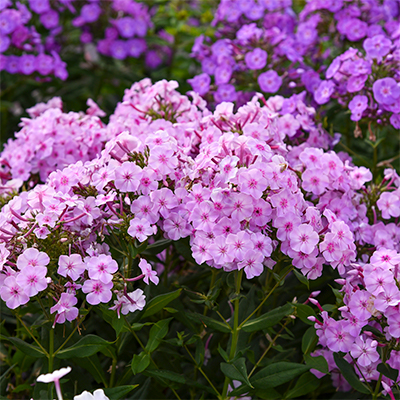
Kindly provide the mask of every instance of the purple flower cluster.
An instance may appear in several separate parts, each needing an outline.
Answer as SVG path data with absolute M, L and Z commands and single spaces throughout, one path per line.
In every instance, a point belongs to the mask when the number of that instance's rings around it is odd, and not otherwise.
M 68 74 L 66 69 L 66 65 L 61 59 L 59 55 L 59 49 L 55 39 L 62 29 L 59 26 L 59 13 L 52 8 L 49 0 L 30 0 L 27 5 L 22 3 L 6 0 L 1 2 L 0 7 L 0 71 L 4 70 L 11 74 L 17 74 L 30 75 L 36 72 L 43 76 L 53 75 L 63 80 L 67 78 Z M 49 32 L 45 39 L 38 32 L 33 22 L 33 17 L 32 13 L 37 14 L 41 25 Z
M 368 60 L 380 63 L 383 57 L 396 69 L 396 61 L 398 70 L 398 57 L 395 45 L 398 41 L 398 20 L 400 13 L 398 4 L 383 4 L 376 0 L 365 2 L 360 7 L 356 1 L 336 2 L 317 0 L 310 0 L 298 15 L 291 9 L 291 1 L 223 1 L 219 4 L 213 24 L 217 26 L 216 41 L 212 42 L 208 37 L 201 36 L 197 38 L 191 53 L 201 64 L 203 73 L 188 81 L 194 90 L 216 103 L 224 101 L 237 101 L 242 105 L 248 98 L 248 92 L 275 93 L 280 90 L 284 93 L 292 93 L 305 88 L 312 96 L 318 104 L 325 104 L 336 92 L 336 84 L 332 81 L 321 81 L 321 75 L 326 69 L 326 61 L 332 61 L 334 50 L 320 51 L 326 42 L 342 48 L 343 38 L 354 43 L 363 41 Z M 354 71 L 350 86 L 351 93 L 357 92 L 371 72 Z M 329 68 L 327 74 L 331 74 L 332 68 L 336 68 L 339 61 L 335 59 L 334 65 Z M 341 57 L 349 57 L 346 51 Z M 346 70 L 346 78 L 351 73 Z M 353 115 L 359 115 L 359 110 Z
M 67 50 L 65 44 L 71 40 L 72 34 L 71 29 L 77 28 L 80 32 L 81 49 L 85 54 L 86 59 L 93 58 L 93 51 L 121 60 L 130 57 L 137 58 L 144 54 L 146 65 L 150 68 L 156 68 L 166 59 L 170 51 L 168 45 L 154 45 L 149 50 L 146 39 L 149 30 L 153 27 L 148 7 L 144 4 L 133 0 L 113 0 L 109 2 L 86 1 L 76 2 L 65 1 L 53 2 L 46 0 L 30 0 L 27 4 L 5 0 L 0 3 L 0 71 L 4 70 L 11 74 L 31 75 L 37 73 L 43 76 L 53 75 L 58 78 L 65 80 L 68 76 L 65 62 L 60 58 L 60 54 L 64 54 Z M 171 37 L 163 31 L 158 35 L 167 43 L 171 41 Z M 72 27 L 64 23 L 64 27 L 60 26 L 60 20 L 72 18 Z
M 221 103 L 213 114 L 205 108 L 204 101 L 194 93 L 192 101 L 176 92 L 177 82 L 160 81 L 153 85 L 147 78 L 128 89 L 105 130 L 110 139 L 99 157 L 85 162 L 79 161 L 50 173 L 45 185 L 38 185 L 8 201 L 0 212 L 1 297 L 12 310 L 23 305 L 38 294 L 45 295 L 52 283 L 57 282 L 57 303 L 50 309 L 56 324 L 77 318 L 77 298 L 84 296 L 89 304 L 109 303 L 113 297 L 112 288 L 116 290 L 113 308 L 119 315 L 142 309 L 146 303 L 141 289 L 129 291 L 130 283 L 141 279 L 158 284 L 158 278 L 152 266 L 143 257 L 139 263 L 140 273 L 136 277 L 124 276 L 124 271 L 112 258 L 107 241 L 121 231 L 144 246 L 162 237 L 173 240 L 189 237 L 192 254 L 197 263 L 229 271 L 243 269 L 248 279 L 260 276 L 265 267 L 273 268 L 276 249 L 291 259 L 294 266 L 310 279 L 320 277 L 324 263 L 343 271 L 348 269 L 356 258 L 355 235 L 365 217 L 366 209 L 362 207 L 356 212 L 349 206 L 359 198 L 358 190 L 372 177 L 368 170 L 352 166 L 345 157 L 323 149 L 332 145 L 332 140 L 313 120 L 314 109 L 305 106 L 301 96 L 294 95 L 288 100 L 276 95 L 261 105 L 257 97 L 233 113 L 233 103 Z M 42 110 L 47 106 L 41 105 L 34 112 L 40 113 L 39 118 L 56 109 Z M 94 123 L 86 129 L 96 131 L 98 127 Z M 51 256 L 46 252 L 50 242 L 52 247 Z
M 334 95 L 343 106 L 347 105 L 351 112 L 351 120 L 359 122 L 363 118 L 375 121 L 380 124 L 390 122 L 395 129 L 400 129 L 400 76 L 399 72 L 400 58 L 400 39 L 393 34 L 393 43 L 386 35 L 378 34 L 364 40 L 365 55 L 356 49 L 351 48 L 333 60 L 326 72 L 326 80 L 322 81 L 314 94 L 315 101 L 319 104 L 324 104 Z
M 79 160 L 83 162 L 95 158 L 102 150 L 107 139 L 107 133 L 103 124 L 99 117 L 106 115 L 90 98 L 87 103 L 89 107 L 86 113 L 80 112 L 63 113 L 61 98 L 53 98 L 47 104 L 41 103 L 27 110 L 31 118 L 23 118 L 20 125 L 22 129 L 15 133 L 16 140 L 9 139 L 0 157 L 1 172 L 3 176 L 24 181 L 29 180 L 33 175 L 38 174 L 41 181 L 45 181 L 49 174 L 56 169 L 61 169 Z

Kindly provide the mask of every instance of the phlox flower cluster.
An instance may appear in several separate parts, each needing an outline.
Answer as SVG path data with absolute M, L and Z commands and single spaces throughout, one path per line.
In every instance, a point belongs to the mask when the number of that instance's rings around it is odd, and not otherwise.
M 144 3 L 131 0 L 126 1 L 114 0 L 110 2 L 75 1 L 66 1 L 52 2 L 48 0 L 30 0 L 26 2 L 18 2 L 7 0 L 0 3 L 0 71 L 4 70 L 11 74 L 31 75 L 37 73 L 43 76 L 54 76 L 63 80 L 68 77 L 67 66 L 59 56 L 65 53 L 64 45 L 70 40 L 71 30 L 76 29 L 80 31 L 81 51 L 85 52 L 85 59 L 94 61 L 98 56 L 97 52 L 103 55 L 121 60 L 131 57 L 137 58 L 144 54 L 146 65 L 150 68 L 157 68 L 165 59 L 170 50 L 167 43 L 172 40 L 167 34 L 159 33 L 167 44 L 154 46 L 148 49 L 146 38 L 149 30 L 153 27 L 149 10 Z M 68 28 L 60 26 L 60 21 L 67 18 L 71 19 L 72 26 Z M 108 21 L 107 25 L 99 28 L 99 24 L 105 25 L 100 20 Z
M 66 113 L 62 111 L 62 102 L 60 98 L 53 98 L 47 103 L 41 103 L 27 110 L 31 118 L 23 118 L 20 124 L 21 130 L 15 133 L 15 139 L 8 140 L 0 157 L 1 177 L 4 183 L 9 179 L 16 179 L 24 181 L 35 180 L 35 174 L 43 183 L 52 171 L 63 168 L 80 160 L 84 162 L 92 159 L 99 155 L 107 139 L 107 133 L 103 124 L 99 117 L 106 115 L 90 98 L 87 102 L 90 108 L 85 112 L 72 112 Z M 0 193 L 9 191 L 7 187 L 4 189 L 0 189 Z
M 360 203 L 357 212 L 358 216 L 347 223 L 354 235 L 354 244 L 361 249 L 349 265 L 339 269 L 342 278 L 337 280 L 343 296 L 343 303 L 339 309 L 339 319 L 334 319 L 321 309 L 321 318 L 312 318 L 315 322 L 320 347 L 313 355 L 323 355 L 327 360 L 334 384 L 342 390 L 349 390 L 350 386 L 341 378 L 333 357 L 333 353 L 341 352 L 346 353 L 345 359 L 354 366 L 360 380 L 377 381 L 381 375 L 377 368 L 380 363 L 386 363 L 394 369 L 398 369 L 399 363 L 398 339 L 400 338 L 399 317 L 400 292 L 398 285 L 398 270 L 400 263 L 400 230 L 397 220 L 400 215 L 399 178 L 395 171 L 387 169 L 382 183 L 378 187 L 380 195 L 372 209 L 374 215 L 371 224 L 365 216 L 366 208 L 357 196 L 352 200 Z M 396 383 L 387 377 L 382 375 L 382 380 L 389 389 Z M 370 197 L 377 188 L 372 185 L 364 191 Z M 345 213 L 341 212 L 337 217 L 342 224 Z M 313 372 L 318 376 L 323 376 L 317 371 Z M 325 242 L 330 234 L 326 233 Z M 317 305 L 318 301 L 312 301 Z
M 227 271 L 243 270 L 248 279 L 252 279 L 274 265 L 274 252 L 281 252 L 311 280 L 321 276 L 323 264 L 329 264 L 341 271 L 349 267 L 356 256 L 353 233 L 366 216 L 366 208 L 353 213 L 351 205 L 360 200 L 359 191 L 372 176 L 368 170 L 354 167 L 346 157 L 338 155 L 329 150 L 335 141 L 313 120 L 314 109 L 305 106 L 300 94 L 287 99 L 277 96 L 261 103 L 258 96 L 234 112 L 232 103 L 221 103 L 212 114 L 205 107 L 204 101 L 193 92 L 192 101 L 176 92 L 177 82 L 161 81 L 153 84 L 146 78 L 128 89 L 105 130 L 110 138 L 100 156 L 85 162 L 81 160 L 51 172 L 44 185 L 37 185 L 7 201 L 0 213 L 1 297 L 11 309 L 24 305 L 32 298 L 51 294 L 57 301 L 50 311 L 55 315 L 54 324 L 73 320 L 79 316 L 78 301 L 82 297 L 91 305 L 115 303 L 111 309 L 122 315 L 144 308 L 145 300 L 142 289 L 131 290 L 131 282 L 141 280 L 157 284 L 159 279 L 151 264 L 141 257 L 137 276 L 126 276 L 126 270 L 112 258 L 109 245 L 113 236 L 122 234 L 139 247 L 163 238 L 173 241 L 188 237 L 193 257 L 199 265 L 204 264 Z M 37 118 L 55 110 L 50 108 Z
M 366 1 L 361 3 L 354 1 L 332 1 L 310 0 L 298 15 L 292 8 L 292 2 L 287 0 L 271 1 L 260 1 L 222 0 L 219 5 L 213 23 L 217 27 L 216 42 L 203 35 L 197 38 L 192 50 L 192 56 L 201 63 L 202 73 L 188 81 L 195 91 L 218 104 L 223 101 L 235 100 L 242 105 L 249 97 L 249 91 L 261 91 L 265 93 L 295 93 L 304 88 L 319 105 L 328 102 L 335 89 L 335 83 L 322 79 L 327 67 L 335 55 L 334 47 L 343 48 L 343 38 L 347 39 L 349 44 L 365 43 L 368 58 L 380 62 L 398 40 L 398 20 L 400 12 L 397 2 Z M 389 55 L 386 59 L 392 65 L 399 56 Z M 328 41 L 333 44 L 332 49 L 321 50 Z M 363 74 L 369 76 L 368 72 L 359 72 Z
M 351 48 L 333 60 L 326 72 L 326 80 L 322 81 L 314 94 L 315 101 L 320 104 L 328 102 L 331 97 L 335 97 L 343 106 L 347 106 L 351 112 L 351 120 L 358 121 L 364 119 L 382 124 L 389 122 L 396 129 L 400 129 L 400 77 L 399 73 L 400 59 L 400 34 L 395 32 L 391 38 L 386 35 L 383 32 L 367 38 L 363 41 L 364 54 L 355 48 Z

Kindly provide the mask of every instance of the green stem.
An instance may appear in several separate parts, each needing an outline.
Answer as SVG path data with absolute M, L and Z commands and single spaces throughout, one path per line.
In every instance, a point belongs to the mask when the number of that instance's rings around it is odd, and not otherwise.
M 251 376 L 259 365 L 268 352 L 274 345 L 276 341 L 286 326 L 289 321 L 289 319 L 288 319 L 277 334 L 276 334 L 274 338 L 266 349 L 257 362 L 254 366 L 250 373 L 249 372 L 248 378 L 252 377 Z
M 257 313 L 257 312 L 263 305 L 274 291 L 281 283 L 286 277 L 294 268 L 293 265 L 286 273 L 286 274 L 279 279 L 279 280 L 267 295 L 262 301 L 256 309 L 239 325 L 239 328 L 241 328 L 253 315 Z
M 211 268 L 211 271 L 212 273 L 210 285 L 209 291 L 210 293 L 215 283 L 217 272 L 218 274 L 218 270 L 214 268 Z M 206 305 L 204 308 L 203 315 L 206 315 L 208 310 L 208 308 Z
M 232 329 L 232 328 L 226 320 L 218 310 L 216 312 L 222 320 L 227 326 L 231 332 L 233 332 Z
M 79 320 L 76 326 L 69 336 L 68 337 L 63 343 L 54 353 L 54 357 L 59 353 L 72 337 L 73 335 L 79 327 L 79 326 L 83 321 L 85 317 L 83 317 L 83 318 Z M 91 305 L 88 310 L 88 315 L 92 307 Z
M 235 289 L 236 287 L 235 294 L 236 296 L 234 300 L 234 319 L 231 344 L 229 356 L 230 362 L 234 357 L 236 353 L 238 340 L 239 332 L 241 328 L 239 325 L 239 302 L 240 298 L 239 298 L 243 273 L 243 269 L 236 272 L 235 281 Z M 225 377 L 224 385 L 221 399 L 226 399 L 227 397 L 228 387 L 230 379 L 227 377 Z
M 191 358 L 197 367 L 197 368 L 207 381 L 215 392 L 217 394 L 218 398 L 221 398 L 221 396 L 211 381 L 199 365 L 198 367 L 195 359 L 190 352 L 186 345 L 184 345 L 185 348 Z
M 114 383 L 115 379 L 116 369 L 117 360 L 115 357 L 112 362 L 111 373 L 109 385 L 110 388 L 114 387 Z
M 372 399 L 375 400 L 379 397 L 381 384 L 382 374 L 383 373 L 380 373 L 378 381 L 377 381 L 374 393 L 371 395 L 373 395 Z
M 51 373 L 53 372 L 53 368 L 54 352 L 54 329 L 50 329 L 49 344 L 48 367 L 48 372 Z
M 49 357 L 49 355 L 48 353 L 43 347 L 40 343 L 30 331 L 28 327 L 25 324 L 19 315 L 16 315 L 18 320 L 19 320 L 24 327 L 28 334 L 29 334 L 39 347 L 46 356 L 47 357 Z

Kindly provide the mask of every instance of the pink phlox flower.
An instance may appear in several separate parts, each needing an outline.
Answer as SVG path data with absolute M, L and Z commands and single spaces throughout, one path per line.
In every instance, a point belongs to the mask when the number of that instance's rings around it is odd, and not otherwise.
M 208 201 L 205 201 L 195 206 L 189 218 L 189 221 L 192 222 L 194 229 L 201 230 L 205 232 L 211 232 L 215 224 L 215 221 L 220 214 L 214 209 L 212 202 Z
M 211 196 L 211 200 L 212 200 L 215 211 L 219 212 L 223 215 L 228 217 L 230 216 L 233 209 L 232 193 L 228 190 L 223 190 L 219 188 L 215 188 L 212 193 Z
M 149 284 L 149 280 L 153 282 L 156 286 L 159 282 L 159 279 L 156 271 L 152 270 L 152 266 L 144 259 L 142 258 L 139 263 L 139 266 L 144 276 L 143 280 L 147 285 Z
M 374 265 L 374 269 L 366 268 L 365 271 L 365 276 L 364 280 L 366 288 L 372 295 L 376 296 L 380 293 L 385 291 L 385 286 L 389 284 L 394 283 L 394 278 L 393 273 L 389 270 L 385 268 L 380 266 L 378 267 Z
M 335 154 L 337 153 L 330 152 L 328 153 L 324 153 L 321 160 L 321 164 L 322 168 L 326 168 L 328 170 L 328 174 L 331 178 L 336 179 L 343 173 L 343 169 L 344 167 L 343 163 L 340 158 Z
M 51 202 L 53 198 L 54 194 L 54 189 L 49 186 L 45 185 L 36 185 L 28 194 L 27 201 L 29 205 L 32 209 L 36 209 L 43 213 L 44 209 L 45 200 L 46 200 Z
M 46 277 L 47 272 L 47 268 L 43 266 L 35 266 L 35 267 L 28 265 L 22 269 L 20 273 L 17 274 L 16 279 L 17 283 L 21 286 L 26 294 L 30 297 L 35 296 L 38 292 L 42 291 L 47 288 L 48 283 Z
M 331 231 L 334 235 L 333 239 L 338 245 L 338 246 L 341 250 L 345 250 L 349 248 L 354 242 L 354 238 L 353 235 L 348 226 L 345 222 L 341 221 L 334 221 L 330 226 Z
M 140 180 L 142 177 L 142 169 L 133 162 L 126 161 L 119 167 L 115 168 L 115 176 L 114 183 L 116 188 L 123 192 L 135 192 L 138 188 Z
M 372 363 L 376 362 L 379 358 L 379 355 L 376 349 L 378 344 L 378 341 L 374 340 L 368 338 L 364 341 L 362 337 L 357 337 L 354 344 L 351 346 L 351 350 L 350 352 L 353 357 L 357 359 L 357 363 L 362 367 L 366 367 Z
M 331 351 L 335 352 L 339 352 L 339 351 L 347 353 L 351 348 L 354 342 L 354 338 L 348 331 L 347 327 L 348 323 L 344 320 L 336 321 L 332 320 L 328 326 L 325 331 L 326 341 L 326 345 Z
M 289 114 L 284 114 L 283 116 L 279 118 L 278 122 L 278 126 L 281 133 L 282 133 L 290 138 L 294 136 L 296 134 L 300 127 L 300 123 L 299 122 L 293 115 Z
M 239 177 L 239 187 L 242 193 L 247 194 L 251 196 L 255 199 L 259 199 L 268 186 L 266 180 L 258 169 L 253 168 L 248 170 L 241 168 L 238 175 Z
M 302 185 L 303 189 L 314 194 L 319 195 L 324 193 L 329 184 L 329 179 L 326 174 L 324 169 L 307 169 L 302 175 Z
M 174 154 L 174 150 L 168 145 L 161 145 L 156 147 L 151 148 L 150 152 L 150 156 L 148 162 L 151 167 L 158 172 L 159 175 L 167 175 L 171 173 L 179 164 L 178 159 Z
M 241 231 L 235 234 L 229 234 L 226 239 L 226 243 L 231 246 L 233 254 L 237 262 L 243 261 L 246 254 L 253 249 L 253 246 L 250 239 L 250 234 L 245 231 Z
M 322 166 L 321 162 L 323 158 L 324 152 L 323 154 L 323 150 L 315 147 L 308 147 L 299 155 L 299 159 L 305 164 L 306 168 L 314 169 L 317 168 L 321 168 Z
M 353 314 L 347 311 L 342 311 L 342 315 L 348 322 L 347 328 L 349 332 L 354 338 L 359 336 L 361 330 L 365 324 L 365 320 L 360 320 Z
M 34 248 L 28 248 L 18 257 L 17 262 L 17 267 L 21 270 L 27 266 L 37 267 L 38 266 L 47 266 L 50 261 L 50 259 L 48 255 L 44 252 L 38 252 L 40 251 Z
M 278 228 L 277 233 L 277 237 L 280 241 L 284 241 L 288 239 L 290 234 L 297 225 L 298 227 L 301 223 L 300 217 L 291 212 L 286 213 L 288 214 L 273 219 L 273 227 Z
M 328 263 L 334 261 L 339 261 L 342 255 L 342 251 L 340 249 L 333 233 L 327 233 L 325 236 L 324 241 L 319 244 L 319 248 L 323 255 L 323 256 Z
M 51 313 L 58 312 L 55 318 L 53 328 L 56 323 L 64 323 L 66 319 L 70 322 L 78 317 L 79 312 L 78 308 L 74 307 L 77 303 L 77 299 L 73 293 L 62 293 L 59 301 L 50 310 Z
M 115 180 L 115 166 L 111 164 L 101 167 L 98 171 L 93 174 L 92 178 L 92 182 L 93 186 L 95 186 L 97 190 L 103 190 L 104 187 L 110 182 L 114 180 Z
M 240 193 L 236 193 L 238 194 L 233 194 L 232 198 L 233 202 L 232 207 L 233 205 L 233 210 L 231 214 L 231 217 L 240 221 L 250 218 L 254 210 L 253 201 L 251 196 Z
M 317 232 L 321 230 L 323 226 L 322 225 L 321 215 L 319 211 L 314 207 L 307 207 L 305 215 L 306 220 L 313 228 Z
M 301 271 L 307 278 L 312 280 L 316 279 L 322 275 L 322 273 L 324 261 L 322 257 L 317 257 L 316 262 L 310 268 L 306 267 L 306 266 L 301 269 Z
M 149 196 L 141 196 L 132 202 L 131 207 L 131 212 L 135 214 L 135 218 L 146 219 L 148 220 L 150 224 L 155 224 L 159 219 L 159 215 L 155 209 L 154 205 Z
M 156 191 L 150 193 L 150 198 L 154 206 L 153 212 L 159 212 L 164 218 L 168 218 L 169 214 L 171 210 L 178 206 L 178 201 L 174 194 L 169 188 L 163 188 Z
M 110 400 L 105 394 L 103 390 L 104 389 L 98 389 L 94 391 L 92 395 L 89 391 L 83 391 L 80 395 L 76 395 L 73 400 Z
M 258 199 L 253 202 L 254 207 L 251 222 L 254 222 L 256 226 L 262 227 L 266 225 L 271 219 L 271 217 L 272 211 L 270 203 L 262 199 Z
M 44 374 L 40 375 L 37 379 L 37 382 L 47 383 L 54 382 L 58 399 L 58 400 L 62 400 L 63 399 L 59 380 L 71 371 L 71 367 L 68 366 L 68 367 L 53 371 L 52 373 Z
M 289 248 L 287 253 L 289 257 L 290 257 L 294 260 L 292 262 L 295 267 L 301 269 L 305 268 L 307 270 L 306 272 L 314 266 L 317 261 L 318 250 L 314 249 L 310 254 L 307 254 L 302 252 L 294 251 L 293 249 Z
M 238 170 L 237 165 L 240 159 L 236 156 L 231 156 L 229 155 L 224 158 L 223 158 L 219 164 L 220 174 L 224 182 L 226 183 L 234 179 L 236 176 Z
M 147 219 L 143 218 L 135 218 L 130 221 L 130 225 L 127 232 L 132 237 L 136 238 L 141 242 L 145 241 L 148 237 L 154 234 L 155 232 L 156 227 L 152 227 Z
M 65 277 L 68 276 L 74 281 L 75 281 L 82 275 L 86 268 L 85 264 L 83 263 L 81 255 L 77 254 L 71 254 L 70 256 L 60 255 L 58 263 L 59 267 L 57 271 L 60 275 Z
M 373 305 L 374 299 L 371 294 L 363 290 L 359 290 L 352 294 L 349 302 L 348 303 L 348 307 L 352 314 L 353 314 L 360 320 L 366 320 L 370 318 L 374 309 Z
M 293 229 L 289 236 L 290 240 L 290 245 L 294 251 L 300 251 L 307 254 L 311 254 L 317 245 L 319 240 L 319 236 L 313 229 L 310 225 L 305 224 L 301 224 Z
M 209 252 L 216 264 L 221 265 L 221 266 L 227 263 L 233 262 L 234 256 L 232 251 L 232 247 L 226 243 L 226 236 L 217 236 L 212 243 L 209 248 Z
M 44 227 L 42 226 L 47 225 L 53 228 L 58 220 L 58 218 L 57 214 L 53 213 L 47 214 L 48 213 L 42 214 L 44 213 L 40 213 L 36 215 L 36 222 L 38 223 L 39 227 Z
M 205 201 L 209 200 L 211 195 L 211 191 L 207 188 L 204 187 L 200 184 L 194 184 L 191 190 L 186 199 L 186 206 L 188 209 L 192 209 L 197 205 Z
M 251 279 L 254 277 L 261 275 L 264 270 L 263 262 L 264 256 L 260 253 L 253 250 L 249 250 L 244 257 L 243 261 L 238 263 L 238 268 L 239 270 L 244 268 L 245 273 L 247 279 Z
M 147 195 L 158 188 L 158 183 L 156 179 L 156 174 L 153 170 L 148 167 L 143 168 L 143 173 L 139 183 L 139 189 L 143 195 Z
M 112 190 L 111 192 L 100 194 L 96 196 L 95 205 L 98 207 L 107 203 L 113 203 L 116 197 L 116 192 Z
M 101 254 L 98 256 L 94 256 L 85 258 L 86 265 L 90 279 L 94 280 L 98 280 L 105 284 L 107 284 L 111 282 L 113 275 L 118 269 L 118 265 L 116 261 L 112 259 L 110 255 Z
M 400 254 L 398 254 L 396 250 L 391 250 L 383 248 L 380 249 L 376 251 L 375 251 L 370 260 L 370 263 L 374 265 L 376 267 L 378 267 L 386 269 L 393 269 L 395 266 L 400 264 Z
M 164 221 L 163 226 L 164 231 L 166 236 L 172 240 L 177 240 L 184 237 L 188 236 L 191 232 L 190 227 L 187 223 L 187 220 L 178 214 L 174 212 L 170 214 L 169 218 Z
M 101 303 L 107 303 L 111 300 L 112 296 L 111 290 L 113 286 L 112 281 L 105 283 L 99 280 L 86 280 L 82 288 L 83 293 L 87 294 L 86 298 L 89 304 L 94 305 Z
M 25 292 L 23 288 L 18 283 L 15 276 L 11 276 L 6 277 L 0 289 L 0 295 L 2 300 L 6 302 L 7 307 L 11 309 L 15 309 L 21 305 L 26 304 L 29 300 L 29 296 Z
M 196 237 L 193 242 L 192 247 L 192 255 L 196 262 L 200 265 L 207 261 L 211 260 L 213 258 L 212 257 L 209 252 L 209 248 L 211 243 L 210 241 L 200 237 Z
M 255 233 L 251 233 L 251 237 L 250 239 L 254 247 L 253 246 L 253 251 L 261 253 L 264 257 L 269 257 L 272 253 L 273 249 L 272 244 L 272 240 L 267 236 L 259 232 Z
M 82 288 L 82 285 L 78 284 L 77 283 L 68 281 L 64 286 L 66 287 L 66 292 L 69 293 L 75 294 L 76 292 Z
M 282 217 L 286 215 L 293 210 L 296 203 L 295 197 L 293 195 L 289 190 L 285 188 L 278 193 L 270 196 L 270 201 L 273 207 L 275 208 L 277 217 Z
M 353 189 L 358 190 L 364 185 L 364 183 L 368 182 L 372 180 L 372 174 L 370 170 L 364 167 L 353 167 L 353 168 L 350 172 L 350 176 L 352 179 L 351 184 Z
M 384 287 L 384 291 L 379 292 L 376 297 L 374 304 L 375 308 L 380 312 L 384 313 L 389 306 L 397 306 L 400 302 L 400 292 L 393 280 L 393 283 L 386 284 Z
M 396 217 L 400 216 L 400 200 L 399 196 L 394 193 L 385 192 L 380 195 L 379 201 L 378 199 L 377 204 L 378 208 L 382 213 L 382 218 L 386 219 L 390 219 L 392 217 Z
M 127 301 L 125 301 L 122 305 L 121 313 L 126 316 L 129 312 L 133 312 L 137 310 L 142 310 L 146 304 L 144 292 L 140 289 L 136 289 L 135 291 L 128 293 L 127 292 L 127 296 L 124 296 Z
M 234 234 L 240 231 L 240 225 L 239 221 L 226 217 L 224 217 L 217 221 L 217 222 L 213 227 L 213 233 L 217 236 L 223 235 L 226 236 L 230 234 Z

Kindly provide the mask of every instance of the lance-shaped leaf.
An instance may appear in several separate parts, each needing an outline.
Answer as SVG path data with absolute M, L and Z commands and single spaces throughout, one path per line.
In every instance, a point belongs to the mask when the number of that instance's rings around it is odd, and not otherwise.
M 221 363 L 221 369 L 224 374 L 224 375 L 233 380 L 237 380 L 248 385 L 248 386 L 253 387 L 249 381 L 246 367 L 245 362 L 246 361 L 244 357 L 242 357 L 238 359 L 231 363 Z
M 190 320 L 197 322 L 201 322 L 206 328 L 210 328 L 210 329 L 222 332 L 227 333 L 231 332 L 231 327 L 226 324 L 223 322 L 201 314 L 195 313 L 187 313 L 186 315 L 189 319 Z
M 88 357 L 98 352 L 107 346 L 111 345 L 111 343 L 98 336 L 90 334 L 91 335 L 87 335 L 71 346 L 58 352 L 56 355 L 57 358 L 64 359 L 75 357 L 79 358 Z
M 46 356 L 46 353 L 36 345 L 26 343 L 26 342 L 18 338 L 8 337 L 1 335 L 0 336 L 0 340 L 5 340 L 9 341 L 18 349 L 25 354 L 35 358 L 42 358 Z
M 310 369 L 308 365 L 286 362 L 277 362 L 279 363 L 272 364 L 264 368 L 257 373 L 252 377 L 250 381 L 255 388 L 263 389 L 276 387 L 291 380 L 298 375 L 299 375 Z
M 126 395 L 134 389 L 140 385 L 137 384 L 135 385 L 128 385 L 120 386 L 112 388 L 106 388 L 104 389 L 105 395 L 111 399 L 116 399 L 126 398 Z
M 319 387 L 320 381 L 316 377 L 316 376 L 309 372 L 307 372 L 301 376 L 296 383 L 295 387 L 288 392 L 285 396 L 286 399 L 290 399 L 298 397 L 306 394 L 311 392 L 315 390 Z
M 162 339 L 167 335 L 168 331 L 168 327 L 169 323 L 172 319 L 173 318 L 169 318 L 167 319 L 161 320 L 154 324 L 151 329 L 149 334 L 149 338 L 145 350 L 150 353 L 156 350 L 159 345 L 160 344 Z
M 257 318 L 250 320 L 243 324 L 242 329 L 247 332 L 253 332 L 265 329 L 269 327 L 273 326 L 278 323 L 286 316 L 292 313 L 294 309 L 293 305 L 288 303 L 289 304 L 277 308 Z
M 154 314 L 161 310 L 172 301 L 177 298 L 180 294 L 182 289 L 181 289 L 176 290 L 176 291 L 156 296 L 149 301 L 144 309 L 141 319 L 145 318 Z

